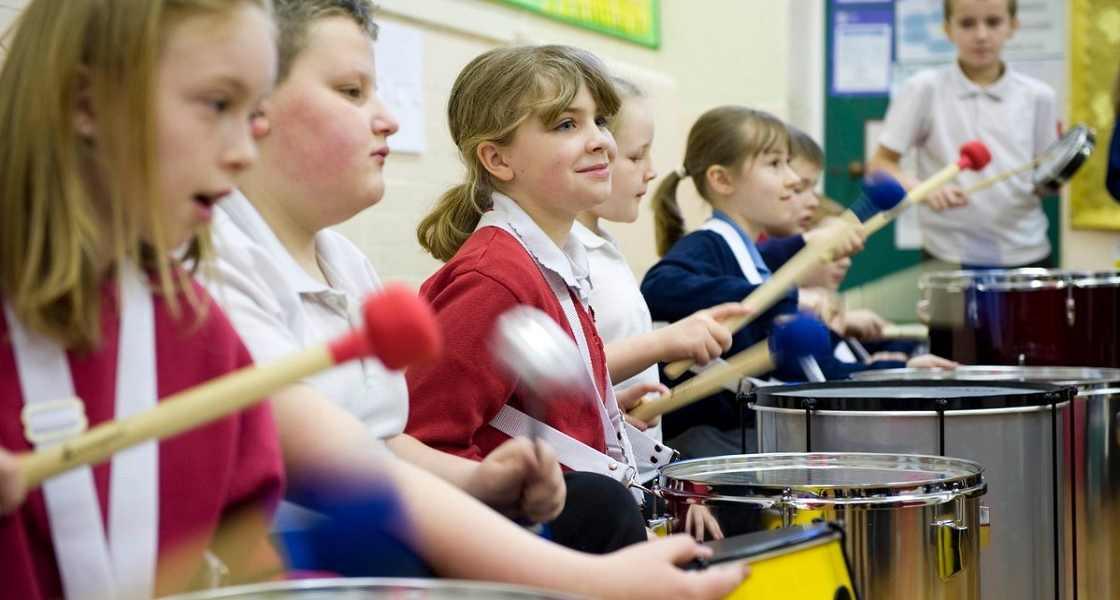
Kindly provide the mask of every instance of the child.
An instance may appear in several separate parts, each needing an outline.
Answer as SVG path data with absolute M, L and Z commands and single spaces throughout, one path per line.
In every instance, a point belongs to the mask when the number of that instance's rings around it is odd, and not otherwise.
M 656 176 L 650 153 L 654 132 L 653 114 L 643 90 L 626 80 L 614 78 L 623 102 L 619 114 L 613 119 L 611 129 L 618 148 L 617 158 L 612 164 L 610 199 L 599 206 L 580 214 L 572 230 L 572 236 L 583 245 L 588 257 L 592 283 L 589 303 L 595 311 L 596 328 L 607 345 L 608 357 L 626 353 L 633 355 L 643 350 L 649 354 L 644 361 L 650 364 L 646 369 L 614 386 L 618 393 L 635 385 L 644 384 L 643 391 L 665 391 L 658 378 L 656 364 L 665 348 L 674 348 L 673 338 L 708 337 L 711 318 L 704 310 L 672 325 L 654 331 L 648 309 L 632 272 L 612 235 L 600 225 L 600 220 L 631 223 L 637 219 L 639 203 L 648 185 Z M 659 442 L 662 438 L 660 424 L 643 423 L 627 416 L 628 421 Z M 640 459 L 638 481 L 649 481 L 657 475 L 656 466 Z M 731 332 L 719 331 L 719 339 L 730 341 Z M 711 354 L 718 355 L 722 350 L 716 347 Z
M 610 384 L 646 368 L 628 356 L 618 357 L 626 368 L 610 366 L 586 303 L 591 285 L 584 248 L 569 236 L 577 215 L 603 203 L 609 197 L 616 146 L 606 127 L 621 102 L 600 60 L 588 53 L 565 45 L 507 46 L 483 53 L 464 68 L 454 84 L 448 109 L 451 134 L 467 167 L 467 182 L 447 192 L 418 228 L 421 245 L 446 264 L 422 286 L 422 294 L 429 299 L 450 342 L 438 360 L 407 372 L 412 402 L 407 432 L 439 449 L 478 460 L 510 437 L 540 432 L 558 451 L 560 462 L 574 471 L 594 471 L 625 483 L 633 477 L 635 451 L 662 463 L 670 461 L 672 452 L 624 424 Z M 520 303 L 542 309 L 576 339 L 598 396 L 592 400 L 581 395 L 576 381 L 570 394 L 547 399 L 541 410 L 478 349 L 483 348 L 498 316 Z M 638 528 L 627 541 L 639 541 L 645 535 L 636 505 L 624 497 L 616 506 L 591 506 L 580 521 L 584 527 L 607 528 L 637 518 Z M 712 356 L 708 340 L 700 339 L 681 349 L 704 363 Z M 607 479 L 604 488 L 623 489 Z
M 1012 70 L 1000 57 L 1004 44 L 1018 31 L 1017 0 L 945 0 L 943 26 L 948 39 L 957 46 L 957 61 L 951 66 L 921 71 L 908 80 L 892 100 L 870 168 L 890 171 L 908 190 L 958 158 L 960 144 L 977 137 L 992 150 L 992 163 L 981 173 L 960 175 L 960 185 L 948 184 L 929 195 L 918 213 L 925 261 L 939 261 L 924 265 L 926 269 L 1048 267 L 1054 264 L 1047 235 L 1048 223 L 1027 171 L 996 185 L 972 202 L 964 191 L 967 182 L 997 174 L 1038 157 L 1058 138 L 1058 120 L 1055 93 L 1043 83 Z M 917 150 L 917 178 L 901 172 L 900 157 L 913 147 Z
M 275 0 L 275 18 L 279 26 L 280 78 L 276 89 L 261 103 L 261 162 L 244 175 L 238 190 L 219 208 L 215 220 L 218 277 L 211 286 L 258 363 L 269 363 L 339 336 L 361 322 L 359 311 L 363 297 L 382 288 L 380 281 L 364 254 L 341 235 L 328 229 L 378 202 L 384 194 L 383 164 L 390 150 L 386 140 L 399 126 L 376 95 L 373 46 L 376 29 L 367 0 Z M 564 505 L 564 481 L 550 449 L 537 450 L 525 440 L 509 441 L 483 462 L 470 461 L 431 449 L 403 433 L 408 411 L 408 391 L 402 372 L 391 372 L 373 358 L 351 362 L 315 376 L 272 397 L 282 438 L 304 428 L 308 403 L 335 402 L 364 424 L 374 440 L 384 441 L 399 457 L 434 472 L 509 516 L 550 522 Z M 295 512 L 285 505 L 280 516 L 287 518 Z
M 741 106 L 723 106 L 704 113 L 690 130 L 682 167 L 662 180 L 654 195 L 653 206 L 656 221 L 658 246 L 663 258 L 648 271 L 640 287 L 654 320 L 674 322 L 698 310 L 724 302 L 743 300 L 771 274 L 754 244 L 764 227 L 775 227 L 790 220 L 792 196 L 799 179 L 789 166 L 789 135 L 783 123 L 771 115 Z M 731 393 L 722 393 L 670 413 L 663 418 L 666 439 L 686 457 L 710 456 L 740 452 L 740 407 Z M 713 206 L 713 217 L 698 230 L 684 237 L 684 225 L 676 199 L 676 187 L 684 177 L 692 177 L 700 196 Z M 737 353 L 767 337 L 775 316 L 796 311 L 796 291 L 734 335 L 730 353 Z
M 214 2 L 210 0 L 63 2 L 32 0 L 22 12 L 0 74 L 0 123 L 7 137 L 0 149 L 0 284 L 6 309 L 0 324 L 1 463 L 10 463 L 11 455 L 55 444 L 102 422 L 152 408 L 162 398 L 251 363 L 248 354 L 226 319 L 169 253 L 196 238 L 196 229 L 210 218 L 213 205 L 233 187 L 236 176 L 257 158 L 249 126 L 251 113 L 274 78 L 276 55 L 266 1 Z M 230 582 L 270 574 L 278 565 L 263 536 L 283 485 L 278 443 L 267 403 L 161 442 L 150 441 L 116 454 L 109 463 L 74 469 L 29 492 L 23 504 L 9 481 L 0 484 L 6 516 L 0 518 L 0 578 L 5 596 L 16 598 L 137 598 L 185 591 L 204 570 L 204 554 L 208 549 L 229 568 Z

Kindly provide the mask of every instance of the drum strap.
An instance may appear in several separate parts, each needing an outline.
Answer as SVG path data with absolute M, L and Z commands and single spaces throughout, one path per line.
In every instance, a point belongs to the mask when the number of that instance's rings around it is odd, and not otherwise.
M 91 467 L 82 466 L 47 480 L 42 488 L 64 594 L 68 599 L 90 600 L 148 598 L 153 594 L 158 540 L 158 443 L 151 440 L 114 454 L 111 461 L 107 541 Z M 67 356 L 61 345 L 27 329 L 6 301 L 4 305 L 25 405 L 22 414 L 27 439 L 39 451 L 81 435 L 88 423 L 82 401 L 77 398 Z M 138 273 L 128 267 L 121 269 L 121 320 L 118 344 L 115 415 L 119 420 L 155 406 L 157 394 L 153 299 Z
M 653 462 L 669 463 L 674 452 L 626 423 L 621 415 L 610 380 L 604 382 L 605 398 L 599 395 L 599 385 L 592 386 L 596 391 L 596 403 L 599 410 L 607 448 L 607 455 L 603 455 L 596 450 L 569 437 L 571 441 L 606 459 L 607 475 L 628 483 L 637 470 L 631 440 L 639 440 L 643 453 L 659 459 Z M 588 343 L 572 297 L 573 292 L 560 273 L 544 265 L 526 242 L 525 236 L 533 233 L 519 231 L 505 210 L 519 211 L 520 207 L 506 196 L 495 193 L 494 198 L 495 209 L 484 214 L 476 229 L 495 227 L 507 232 L 520 242 L 531 257 L 559 301 L 584 361 L 588 376 L 593 378 L 594 370 L 591 360 Z M 600 468 L 580 468 L 568 461 L 586 463 L 585 452 L 579 452 L 584 458 L 568 458 L 563 450 L 572 444 L 560 441 L 556 448 L 560 462 L 573 469 L 603 472 Z M 500 427 L 521 419 L 503 410 L 506 414 L 505 420 L 497 417 L 490 424 L 508 435 L 514 435 Z M 524 428 L 516 427 L 517 435 L 528 436 L 532 431 L 531 418 L 520 411 L 511 410 L 524 416 Z M 613 475 L 619 468 L 610 469 L 610 465 L 615 462 L 626 466 L 625 480 Z M 542 423 L 542 429 L 555 431 L 560 435 L 566 435 Z M 637 499 L 641 492 L 633 489 Z M 551 243 L 551 239 L 541 243 Z M 604 377 L 609 377 L 609 373 L 604 373 Z
M 711 231 L 719 235 L 731 249 L 745 278 L 753 285 L 759 285 L 763 283 L 764 279 L 757 266 L 750 250 L 735 227 L 721 219 L 713 217 L 701 225 L 699 229 Z

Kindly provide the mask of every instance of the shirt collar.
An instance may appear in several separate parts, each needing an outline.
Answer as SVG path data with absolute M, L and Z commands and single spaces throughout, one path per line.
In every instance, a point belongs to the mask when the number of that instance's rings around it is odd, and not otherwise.
M 585 248 L 592 249 L 597 249 L 609 244 L 618 247 L 617 239 L 610 232 L 600 228 L 595 231 L 593 231 L 577 220 L 573 225 L 572 236 L 579 240 Z
M 743 240 L 749 249 L 755 245 L 748 234 L 728 215 L 719 210 L 713 209 L 712 218 L 720 220 L 730 224 Z
M 219 210 L 224 211 L 231 221 L 251 239 L 262 246 L 265 251 L 273 258 L 275 266 L 281 270 L 285 278 L 299 294 L 312 294 L 330 291 L 329 287 L 313 278 L 300 266 L 283 245 L 268 224 L 244 194 L 236 189 L 217 205 Z M 316 235 L 316 249 L 317 253 L 323 248 Z
M 994 100 L 1002 100 L 1009 93 L 1012 68 L 1005 62 L 1003 66 L 1003 73 L 995 82 L 987 87 L 981 87 L 970 80 L 961 67 L 959 61 L 955 61 L 954 64 L 952 80 L 954 88 L 958 96 L 962 98 L 969 98 L 984 95 Z
M 590 289 L 590 283 L 587 253 L 582 243 L 573 235 L 569 234 L 562 249 L 558 247 L 527 213 L 511 198 L 499 192 L 493 192 L 492 197 L 494 217 L 498 217 L 508 225 L 540 267 L 558 273 L 569 288 L 577 290 L 582 300 L 588 300 Z

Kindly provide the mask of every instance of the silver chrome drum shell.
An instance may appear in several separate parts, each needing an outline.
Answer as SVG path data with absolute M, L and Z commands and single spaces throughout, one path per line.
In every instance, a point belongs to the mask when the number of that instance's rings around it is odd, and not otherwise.
M 1038 195 L 1049 195 L 1057 193 L 1058 189 L 1088 160 L 1095 148 L 1096 136 L 1092 129 L 1083 124 L 1078 124 L 1067 131 L 1043 153 L 1044 160 L 1035 167 L 1032 176 L 1032 183 Z
M 491 583 L 434 579 L 379 578 L 336 578 L 298 580 L 229 587 L 167 597 L 163 600 L 213 600 L 218 599 L 241 600 L 429 600 L 578 600 L 582 597 L 526 587 Z
M 991 509 L 991 542 L 981 553 L 983 568 L 981 583 L 984 597 L 1048 600 L 1065 595 L 1064 489 L 1068 489 L 1061 456 L 1064 440 L 1062 425 L 1068 414 L 1074 388 L 1044 384 L 1013 382 L 922 381 L 877 382 L 868 381 L 766 387 L 757 390 L 755 400 L 760 452 L 866 452 L 940 455 L 974 461 L 984 466 L 989 492 L 982 503 Z
M 881 600 L 897 598 L 950 599 L 979 597 L 980 498 L 986 490 L 982 467 L 974 462 L 931 456 L 849 453 L 727 455 L 682 461 L 661 467 L 659 494 L 667 501 L 668 509 L 678 523 L 687 521 L 689 511 L 703 511 L 717 523 L 726 537 L 782 525 L 839 520 L 845 524 L 845 545 L 857 588 L 863 600 Z M 943 572 L 943 564 L 953 564 L 952 569 Z
M 1068 478 L 1073 478 L 1065 521 L 1067 553 L 1067 576 L 1074 576 L 1078 598 L 1120 598 L 1120 502 L 1120 422 L 1120 369 L 1065 367 L 962 366 L 952 370 L 932 369 L 896 369 L 867 371 L 854 374 L 853 379 L 875 381 L 894 381 L 908 379 L 1008 380 L 1042 382 L 1075 386 L 1078 392 L 1063 428 L 1067 433 L 1064 454 Z

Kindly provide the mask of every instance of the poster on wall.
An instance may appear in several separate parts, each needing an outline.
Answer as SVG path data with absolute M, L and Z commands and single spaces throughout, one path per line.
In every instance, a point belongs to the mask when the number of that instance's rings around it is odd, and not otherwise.
M 400 124 L 398 132 L 391 137 L 391 151 L 420 154 L 426 151 L 426 130 L 424 114 L 423 69 L 423 55 L 422 32 L 417 28 L 382 20 L 378 24 L 377 51 L 374 56 L 377 73 L 378 96 Z
M 532 11 L 546 17 L 657 49 L 660 41 L 659 0 L 498 0 L 498 1 Z
M 884 96 L 889 91 L 892 61 L 893 17 L 891 10 L 875 9 L 853 9 L 837 9 L 833 13 L 833 46 L 831 54 L 831 95 L 836 96 Z

